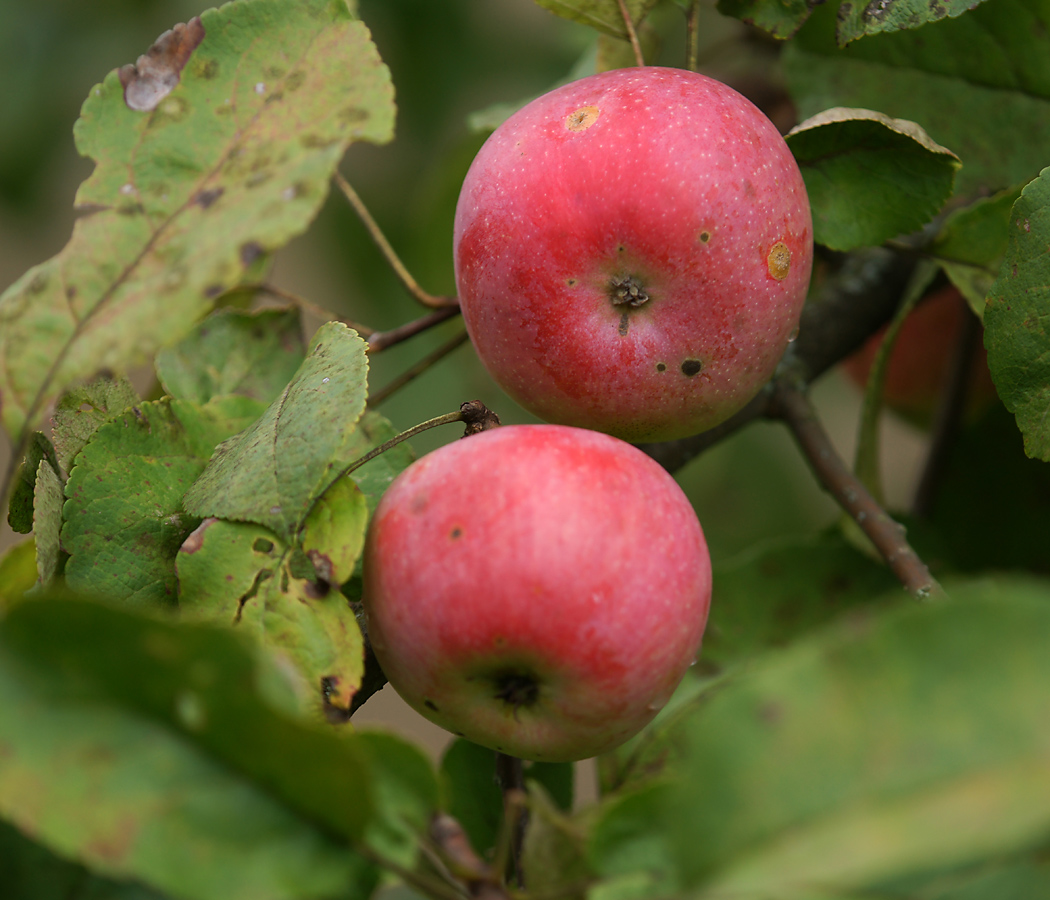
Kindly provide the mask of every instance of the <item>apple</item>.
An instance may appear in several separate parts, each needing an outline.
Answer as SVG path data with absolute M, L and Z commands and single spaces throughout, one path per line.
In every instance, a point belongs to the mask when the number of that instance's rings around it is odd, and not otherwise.
M 556 425 L 516 425 L 497 428 L 448 444 L 417 461 L 394 480 L 379 503 L 365 542 L 363 603 L 370 643 L 390 683 L 414 709 L 443 728 L 484 746 L 529 760 L 566 761 L 590 757 L 611 749 L 638 732 L 667 701 L 698 653 L 710 603 L 711 566 L 703 531 L 687 498 L 670 475 L 636 447 L 602 433 Z
M 903 418 L 920 427 L 929 427 L 950 373 L 956 341 L 966 317 L 973 314 L 957 288 L 948 284 L 924 297 L 903 323 L 891 353 L 885 377 L 883 399 L 886 405 Z M 995 402 L 997 395 L 988 369 L 986 349 L 978 342 L 974 349 L 966 408 L 967 417 L 973 419 Z M 857 351 L 843 362 L 843 368 L 851 380 L 862 389 L 866 385 L 871 367 L 886 332 L 884 328 L 877 332 Z
M 487 140 L 472 163 L 459 196 L 454 225 L 454 259 L 457 290 L 467 328 L 480 359 L 498 384 L 524 407 L 546 421 L 597 429 L 634 442 L 673 439 L 711 428 L 741 408 L 770 377 L 797 328 L 812 266 L 812 226 L 807 194 L 796 161 L 772 123 L 741 94 L 706 76 L 679 69 L 648 67 L 610 71 L 569 83 L 531 102 L 506 120 Z

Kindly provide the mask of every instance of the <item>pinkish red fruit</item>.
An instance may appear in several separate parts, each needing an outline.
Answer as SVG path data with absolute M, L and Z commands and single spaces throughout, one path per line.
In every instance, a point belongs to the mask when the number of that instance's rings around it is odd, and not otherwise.
M 364 566 L 364 600 L 370 642 L 392 686 L 423 716 L 471 741 L 527 759 L 555 761 L 582 759 L 612 749 L 639 731 L 665 703 L 698 653 L 710 603 L 710 562 L 704 536 L 691 505 L 672 477 L 638 448 L 597 432 L 551 425 L 504 426 L 449 444 L 419 460 L 396 479 L 378 505 L 367 539 Z
M 508 394 L 544 420 L 598 429 L 632 441 L 671 439 L 706 430 L 738 411 L 770 377 L 797 326 L 809 282 L 812 259 L 812 227 L 807 195 L 796 162 L 773 124 L 743 96 L 711 78 L 684 70 L 647 67 L 611 71 L 567 84 L 526 105 L 498 128 L 480 150 L 463 184 L 455 218 L 454 251 L 457 287 L 468 331 L 482 363 Z

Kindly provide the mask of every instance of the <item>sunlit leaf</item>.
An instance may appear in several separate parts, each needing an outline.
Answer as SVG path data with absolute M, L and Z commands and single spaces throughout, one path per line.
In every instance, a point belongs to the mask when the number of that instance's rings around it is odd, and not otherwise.
M 64 387 L 105 367 L 118 372 L 186 333 L 220 294 L 237 285 L 260 259 L 307 228 L 327 194 L 330 177 L 348 145 L 356 140 L 385 141 L 391 138 L 394 112 L 391 82 L 363 24 L 354 20 L 347 4 L 328 0 L 243 0 L 201 13 L 202 40 L 189 57 L 174 88 L 149 112 L 128 108 L 119 71 L 91 90 L 75 129 L 78 150 L 98 164 L 75 198 L 82 215 L 66 248 L 51 260 L 30 270 L 0 297 L 0 409 L 5 427 L 17 436 Z

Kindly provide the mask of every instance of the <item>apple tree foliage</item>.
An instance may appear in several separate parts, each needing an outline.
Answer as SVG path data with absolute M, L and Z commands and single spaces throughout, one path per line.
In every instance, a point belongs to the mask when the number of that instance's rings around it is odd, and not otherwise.
M 787 140 L 811 194 L 818 255 L 808 319 L 774 380 L 813 381 L 934 281 L 954 283 L 978 316 L 1001 406 L 934 434 L 936 489 L 921 511 L 897 516 L 945 591 L 916 603 L 853 523 L 760 541 L 716 562 L 711 619 L 701 657 L 671 702 L 642 734 L 598 760 L 598 800 L 574 811 L 571 766 L 526 766 L 527 814 L 505 818 L 488 751 L 454 741 L 438 767 L 411 741 L 347 723 L 379 685 L 357 616 L 363 536 L 379 495 L 413 455 L 402 443 L 352 471 L 350 465 L 416 421 L 389 422 L 369 378 L 403 320 L 373 334 L 348 300 L 348 325 L 268 283 L 274 253 L 316 222 L 349 146 L 393 141 L 396 81 L 422 77 L 401 57 L 390 73 L 368 29 L 370 8 L 384 29 L 433 27 L 429 63 L 460 53 L 451 38 L 471 27 L 464 3 L 413 8 L 335 0 L 236 0 L 173 29 L 135 66 L 113 71 L 89 91 L 73 130 L 78 151 L 95 165 L 74 198 L 79 217 L 64 249 L 26 272 L 0 295 L 0 418 L 14 453 L 2 490 L 10 526 L 23 536 L 0 559 L 0 893 L 11 900 L 328 900 L 371 897 L 684 897 L 795 900 L 1050 898 L 1050 155 L 1050 2 L 1046 0 L 718 0 L 540 0 L 551 35 L 569 35 L 582 54 L 568 78 L 633 63 L 632 36 L 649 61 L 698 67 L 790 103 Z M 712 434 L 647 449 L 674 471 L 774 411 L 767 401 Z M 511 93 L 469 119 L 484 130 L 524 100 Z M 447 319 L 449 300 L 420 292 L 423 319 Z M 426 111 L 408 102 L 397 127 L 411 132 Z M 463 173 L 470 155 L 453 148 L 448 170 Z M 517 853 L 523 886 L 501 869 Z M 878 418 L 878 390 L 869 390 L 868 422 Z M 369 256 L 362 230 L 347 253 Z

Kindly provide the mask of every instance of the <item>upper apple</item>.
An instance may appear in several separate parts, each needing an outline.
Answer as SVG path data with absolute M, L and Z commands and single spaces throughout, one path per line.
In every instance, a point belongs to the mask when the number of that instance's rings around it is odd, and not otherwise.
M 740 409 L 770 377 L 796 328 L 809 283 L 812 258 L 812 228 L 807 195 L 795 160 L 772 123 L 743 96 L 711 78 L 684 70 L 648 67 L 611 71 L 567 84 L 526 105 L 498 128 L 480 150 L 465 179 L 455 215 L 454 252 L 457 288 L 470 338 L 490 374 L 518 402 L 547 421 L 590 427 L 633 441 L 672 439 L 708 429 Z

